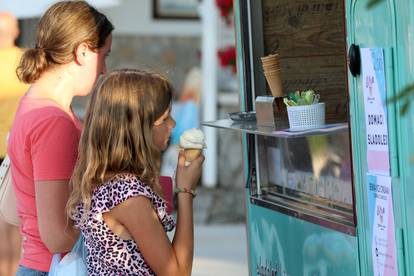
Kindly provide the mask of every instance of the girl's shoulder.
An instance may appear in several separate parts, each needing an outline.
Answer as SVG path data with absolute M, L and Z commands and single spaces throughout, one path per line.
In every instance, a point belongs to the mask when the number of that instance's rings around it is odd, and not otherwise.
M 152 189 L 144 183 L 135 175 L 127 173 L 121 173 L 123 174 L 118 174 L 106 183 L 97 187 L 94 191 L 92 199 L 92 208 L 99 212 L 105 212 L 125 201 L 131 197 L 138 196 L 144 196 L 152 201 L 156 196 Z
M 147 185 L 139 179 L 136 175 L 129 173 L 121 173 L 114 175 L 110 180 L 96 188 L 95 192 L 108 191 L 112 191 L 127 192 L 137 190 L 144 193 L 152 195 L 154 193 L 150 186 Z
M 91 206 L 87 216 L 90 224 L 97 218 L 100 219 L 102 213 L 108 212 L 121 203 L 132 197 L 139 196 L 147 197 L 151 202 L 165 230 L 170 232 L 175 226 L 175 224 L 172 216 L 167 213 L 167 206 L 165 200 L 158 195 L 147 185 L 143 182 L 135 175 L 127 173 L 117 175 L 107 182 L 95 188 L 92 197 Z M 83 215 L 84 209 L 83 211 L 84 204 L 79 204 L 77 215 L 75 221 L 80 222 Z

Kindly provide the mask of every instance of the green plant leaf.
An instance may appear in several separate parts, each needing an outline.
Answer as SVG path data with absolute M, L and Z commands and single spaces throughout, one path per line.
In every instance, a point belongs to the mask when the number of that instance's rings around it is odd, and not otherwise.
M 367 3 L 367 7 L 368 9 L 372 8 L 377 5 L 384 1 L 385 0 L 371 0 Z
M 291 100 L 295 102 L 297 102 L 296 92 L 292 92 L 289 94 L 290 100 Z
M 410 96 L 410 94 L 414 93 L 414 83 L 411 83 L 402 90 L 396 95 L 392 97 L 387 101 L 390 102 L 395 102 L 399 100 L 401 100 Z
M 403 115 L 407 112 L 411 103 L 411 99 L 414 93 L 414 83 L 411 83 L 402 90 L 396 95 L 387 100 L 387 104 L 393 103 L 398 101 L 402 101 L 403 102 L 400 110 L 400 114 Z
M 409 101 L 405 101 L 402 106 L 400 111 L 401 115 L 405 115 L 408 110 L 410 103 Z

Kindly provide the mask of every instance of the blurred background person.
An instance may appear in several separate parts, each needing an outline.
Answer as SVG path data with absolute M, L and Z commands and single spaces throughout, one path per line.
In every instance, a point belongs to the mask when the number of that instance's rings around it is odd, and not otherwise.
M 13 15 L 7 12 L 0 12 L 0 161 L 2 161 L 6 154 L 6 137 L 12 123 L 19 100 L 29 86 L 20 82 L 16 74 L 16 69 L 23 51 L 16 46 L 15 42 L 19 34 L 19 30 L 17 18 Z M 17 266 L 20 253 L 20 236 L 18 227 L 8 224 L 0 219 L 0 237 L 2 237 L 2 241 L 0 244 L 0 275 L 13 275 Z
M 18 78 L 16 73 L 16 69 L 21 57 L 23 51 L 16 46 L 15 42 L 19 34 L 19 30 L 17 18 L 12 14 L 5 12 L 0 12 L 0 114 L 1 118 L 0 123 L 0 158 L 3 159 L 6 154 L 6 136 L 11 126 L 19 100 L 28 88 L 28 85 L 21 82 Z
M 173 101 L 172 106 L 172 116 L 176 122 L 176 127 L 173 129 L 169 146 L 162 156 L 161 175 L 170 176 L 174 176 L 174 171 L 177 166 L 177 161 L 179 149 L 178 145 L 181 134 L 186 130 L 193 128 L 198 128 L 200 125 L 200 103 L 201 95 L 202 75 L 199 67 L 192 67 L 189 71 L 186 76 L 183 87 L 179 95 L 177 100 Z

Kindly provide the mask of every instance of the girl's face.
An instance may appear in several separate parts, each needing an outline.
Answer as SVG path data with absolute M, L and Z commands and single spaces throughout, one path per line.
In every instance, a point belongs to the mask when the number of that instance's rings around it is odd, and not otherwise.
M 110 34 L 107 38 L 104 45 L 100 48 L 94 51 L 88 49 L 88 54 L 85 61 L 85 68 L 82 74 L 81 78 L 84 79 L 83 86 L 80 90 L 82 91 L 80 96 L 85 96 L 91 92 L 94 85 L 98 78 L 101 74 L 105 74 L 107 70 L 106 65 L 106 58 L 109 54 L 111 49 L 112 41 L 112 35 Z
M 169 107 L 161 117 L 154 122 L 153 131 L 153 136 L 154 142 L 158 149 L 161 151 L 165 150 L 167 148 L 169 139 L 171 135 L 172 130 L 175 126 L 176 124 L 175 120 L 171 117 L 171 107 Z

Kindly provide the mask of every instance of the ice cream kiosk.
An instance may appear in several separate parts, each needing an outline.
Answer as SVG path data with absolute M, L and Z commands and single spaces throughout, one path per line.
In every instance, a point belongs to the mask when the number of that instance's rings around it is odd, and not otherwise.
M 339 276 L 362 275 L 414 275 L 414 216 L 410 211 L 414 210 L 414 142 L 414 107 L 408 108 L 403 100 L 390 100 L 414 82 L 414 0 L 384 0 L 370 8 L 367 0 L 234 0 L 235 24 L 237 40 L 237 57 L 240 92 L 240 112 L 218 121 L 204 123 L 205 126 L 222 128 L 241 132 L 245 175 L 245 193 L 249 275 L 332 275 Z M 309 128 L 293 129 L 289 123 L 290 116 L 282 99 L 293 91 L 306 91 L 311 89 L 319 94 L 319 101 L 324 103 L 324 124 Z M 262 58 L 278 53 L 278 67 L 283 95 L 274 96 L 266 66 Z

